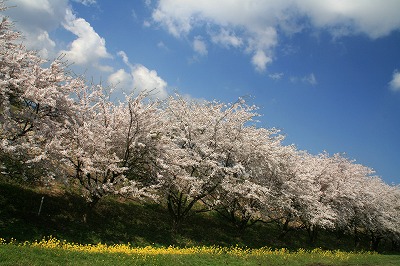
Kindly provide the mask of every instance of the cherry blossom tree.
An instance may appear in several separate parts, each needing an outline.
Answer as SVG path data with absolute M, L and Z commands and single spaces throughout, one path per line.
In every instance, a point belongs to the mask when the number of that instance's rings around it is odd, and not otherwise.
M 12 165 L 16 163 L 24 169 L 38 169 L 31 166 L 33 162 L 38 163 L 41 152 L 41 147 L 47 140 L 44 135 L 53 130 L 54 124 L 63 119 L 62 117 L 65 112 L 64 107 L 69 105 L 70 100 L 68 88 L 72 87 L 74 80 L 66 75 L 65 64 L 61 58 L 49 63 L 47 67 L 42 66 L 47 62 L 40 58 L 36 52 L 27 50 L 21 43 L 22 39 L 20 34 L 14 30 L 13 26 L 8 18 L 3 17 L 0 24 L 0 154 L 2 161 L 8 172 L 16 169 Z M 40 167 L 42 175 L 52 176 L 43 163 Z M 4 1 L 0 1 L 0 10 L 5 10 Z
M 77 87 L 73 95 L 74 101 L 70 108 L 74 111 L 72 118 L 64 121 L 53 133 L 52 140 L 47 146 L 46 152 L 56 159 L 56 167 L 61 167 L 64 174 L 68 179 L 77 181 L 83 189 L 83 193 L 88 201 L 91 208 L 102 198 L 110 194 L 118 194 L 131 197 L 152 196 L 151 189 L 157 182 L 157 173 L 156 168 L 158 153 L 157 147 L 159 139 L 158 112 L 155 103 L 144 103 L 145 94 L 134 96 L 127 96 L 124 102 L 116 103 L 110 99 L 110 94 L 100 85 L 92 85 L 88 86 L 84 85 Z
M 155 146 L 158 142 L 157 110 L 154 103 L 143 102 L 145 95 L 130 96 L 122 103 L 112 102 L 101 85 L 87 85 L 87 79 L 69 74 L 66 64 L 61 58 L 49 63 L 39 57 L 35 51 L 30 51 L 18 43 L 22 37 L 15 31 L 7 18 L 3 18 L 0 27 L 0 75 L 1 79 L 0 108 L 0 154 L 3 162 L 17 162 L 23 165 L 34 166 L 30 169 L 42 169 L 40 174 L 45 177 L 72 177 L 82 185 L 85 195 L 92 205 L 109 193 L 122 193 L 133 196 L 146 195 L 146 189 L 156 183 L 152 178 L 156 176 L 155 165 L 157 158 Z M 2 10 L 5 10 L 4 3 L 0 1 Z M 45 63 L 50 66 L 44 68 Z
M 316 155 L 312 155 L 305 151 L 297 151 L 295 155 L 291 156 L 286 163 L 286 168 L 283 172 L 280 182 L 276 186 L 279 202 L 285 202 L 280 207 L 282 229 L 281 238 L 289 231 L 289 224 L 293 223 L 302 224 L 307 231 L 311 242 L 315 240 L 316 234 L 318 228 L 332 228 L 336 215 L 332 208 L 324 199 L 324 189 L 323 185 L 326 172 L 328 168 L 325 154 Z
M 240 166 L 241 171 L 227 177 L 221 184 L 214 193 L 212 193 L 205 200 L 206 204 L 233 223 L 241 232 L 247 227 L 259 221 L 265 222 L 275 220 L 276 216 L 284 202 L 278 202 L 276 185 L 282 174 L 287 158 L 291 156 L 294 150 L 293 146 L 282 146 L 283 135 L 279 135 L 279 131 L 275 129 L 256 128 L 255 126 L 243 126 L 235 132 L 230 130 L 226 131 L 227 146 L 222 149 L 226 157 L 230 158 L 231 164 Z
M 319 156 L 323 163 L 324 169 L 314 182 L 319 190 L 320 202 L 335 213 L 332 217 L 333 227 L 337 230 L 342 230 L 348 234 L 353 234 L 357 244 L 359 231 L 370 236 L 371 240 L 371 248 L 377 250 L 380 241 L 387 238 L 396 239 L 399 230 L 398 209 L 399 204 L 397 196 L 398 188 L 384 183 L 381 178 L 374 176 L 374 171 L 370 168 L 356 163 L 339 154 L 329 156 L 325 153 Z
M 388 186 L 388 192 L 386 198 L 386 206 L 385 210 L 386 214 L 390 216 L 388 220 L 390 224 L 386 233 L 386 238 L 392 241 L 392 250 L 400 250 L 400 186 L 398 185 L 396 186 Z
M 301 150 L 293 163 L 287 164 L 289 171 L 281 189 L 281 202 L 290 201 L 289 205 L 283 203 L 283 213 L 286 213 L 287 217 L 284 223 L 286 227 L 290 221 L 300 221 L 309 233 L 310 241 L 314 241 L 319 228 L 324 228 L 340 230 L 348 234 L 353 234 L 357 242 L 360 231 L 370 236 L 373 250 L 377 248 L 379 241 L 390 236 L 391 239 L 398 239 L 398 209 L 396 203 L 398 188 L 384 183 L 379 177 L 373 176 L 374 170 L 350 160 L 339 154 L 330 156 L 326 153 L 312 155 Z
M 228 105 L 217 102 L 186 100 L 180 96 L 169 98 L 164 109 L 165 133 L 167 140 L 167 145 L 165 150 L 163 175 L 164 181 L 164 191 L 166 195 L 168 208 L 174 223 L 175 228 L 178 229 L 183 219 L 189 215 L 195 204 L 204 199 L 216 190 L 229 177 L 242 175 L 243 167 L 235 161 L 233 151 L 242 141 L 242 130 L 256 115 L 254 106 L 247 106 L 243 100 Z
M 399 241 L 400 224 L 399 219 L 399 187 L 387 185 L 378 177 L 371 177 L 365 179 L 362 185 L 357 198 L 355 202 L 353 216 L 353 226 L 362 233 L 370 237 L 371 243 L 371 249 L 377 250 L 380 242 L 384 239 L 390 239 L 393 241 Z
M 339 154 L 335 154 L 329 158 L 325 153 L 325 159 L 327 166 L 321 186 L 323 191 L 322 198 L 323 201 L 330 205 L 336 214 L 336 218 L 334 222 L 335 229 L 340 233 L 353 234 L 355 235 L 355 239 L 357 239 L 357 223 L 354 217 L 357 210 L 357 205 L 361 195 L 364 182 L 373 176 L 374 171 L 368 167 L 355 163 L 355 161 L 350 160 Z

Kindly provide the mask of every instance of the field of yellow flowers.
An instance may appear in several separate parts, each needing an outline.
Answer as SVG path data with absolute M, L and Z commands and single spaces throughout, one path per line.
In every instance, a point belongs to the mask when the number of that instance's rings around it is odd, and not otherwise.
M 81 244 L 62 241 L 52 237 L 48 237 L 39 241 L 29 242 L 17 242 L 14 238 L 7 242 L 0 238 L 0 265 L 127 265 L 400 265 L 400 256 L 382 255 L 370 252 L 356 252 L 330 251 L 319 249 L 308 250 L 300 249 L 294 252 L 289 251 L 285 248 L 277 249 L 264 248 L 252 249 L 235 246 L 233 247 L 203 246 L 179 248 L 174 246 L 162 247 L 147 246 L 143 247 L 134 247 L 128 244 L 121 244 L 109 245 L 100 243 L 96 244 Z

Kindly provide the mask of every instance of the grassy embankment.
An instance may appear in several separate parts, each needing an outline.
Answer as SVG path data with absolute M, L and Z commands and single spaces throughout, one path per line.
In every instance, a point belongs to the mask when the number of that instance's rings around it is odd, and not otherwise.
M 216 247 L 190 247 L 186 248 L 166 247 L 133 247 L 124 244 L 112 245 L 99 244 L 95 245 L 87 245 L 75 244 L 51 238 L 37 242 L 13 243 L 0 243 L 0 265 L 126 265 L 250 265 L 307 265 L 311 266 L 344 265 L 348 266 L 355 265 L 383 265 L 392 266 L 399 265 L 400 256 L 390 255 L 382 255 L 375 253 L 365 252 L 353 253 L 338 251 L 325 251 L 318 249 L 308 251 L 301 249 L 295 252 L 291 252 L 286 249 L 277 249 L 273 250 L 268 248 L 254 249 L 249 249 L 237 247 L 226 248 Z
M 22 242 L 9 244 L 0 244 L 0 265 L 153 265 L 178 265 L 182 264 L 193 265 L 264 265 L 400 265 L 400 256 L 363 253 L 326 252 L 316 248 L 350 250 L 354 247 L 351 237 L 339 236 L 329 232 L 321 232 L 317 241 L 312 245 L 308 244 L 306 233 L 300 230 L 288 233 L 283 240 L 278 240 L 279 228 L 273 224 L 258 224 L 241 234 L 218 216 L 212 213 L 202 213 L 189 218 L 180 233 L 171 232 L 168 214 L 163 205 L 150 203 L 141 203 L 129 201 L 123 202 L 119 199 L 111 198 L 102 201 L 90 214 L 86 223 L 81 221 L 85 210 L 85 203 L 83 199 L 72 192 L 62 190 L 30 189 L 15 185 L 0 183 L 0 236 L 7 243 L 13 238 Z M 67 242 L 60 242 L 55 246 L 48 241 L 41 244 L 33 241 L 50 235 Z M 81 243 L 80 248 L 64 248 L 75 246 L 67 243 Z M 204 248 L 181 249 L 182 247 L 206 246 Z M 42 196 L 44 200 L 40 215 L 38 213 Z M 100 242 L 108 245 L 98 245 L 97 251 L 93 246 Z M 145 246 L 150 246 L 147 253 L 142 251 Z M 313 252 L 298 251 L 300 247 Z M 171 245 L 181 248 L 167 249 Z M 368 248 L 367 242 L 360 248 Z M 251 250 L 238 247 L 249 247 Z M 228 248 L 217 248 L 219 246 Z M 261 248 L 265 246 L 272 248 Z

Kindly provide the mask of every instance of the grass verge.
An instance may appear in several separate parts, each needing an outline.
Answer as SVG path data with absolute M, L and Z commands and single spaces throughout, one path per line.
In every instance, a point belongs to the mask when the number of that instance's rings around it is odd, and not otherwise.
M 371 266 L 383 265 L 394 266 L 400 264 L 400 255 L 384 255 L 367 252 L 358 252 L 326 251 L 319 249 L 308 251 L 301 249 L 294 252 L 286 249 L 271 249 L 267 248 L 253 249 L 234 247 L 192 247 L 186 248 L 170 247 L 133 247 L 129 245 L 122 244 L 108 245 L 99 243 L 95 245 L 88 244 L 86 245 L 70 243 L 50 238 L 39 241 L 18 243 L 14 241 L 7 243 L 0 239 L 0 265 L 118 265 L 234 265 L 286 265 L 291 266 L 304 265 L 313 266 L 356 265 Z

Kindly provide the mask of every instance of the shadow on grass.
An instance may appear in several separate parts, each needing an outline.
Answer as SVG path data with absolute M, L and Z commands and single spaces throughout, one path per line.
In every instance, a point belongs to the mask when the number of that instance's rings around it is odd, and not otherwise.
M 109 197 L 101 200 L 95 208 L 89 213 L 87 223 L 83 222 L 83 217 L 87 205 L 84 199 L 75 192 L 61 188 L 46 189 L 42 188 L 27 188 L 20 185 L 0 182 L 0 237 L 8 240 L 12 238 L 22 241 L 30 241 L 39 240 L 44 237 L 51 236 L 70 242 L 89 244 L 100 242 L 110 244 L 129 243 L 133 246 L 144 246 L 148 245 L 159 246 L 191 246 L 208 245 L 229 246 L 238 245 L 243 247 L 256 248 L 267 246 L 274 248 L 280 248 L 284 247 L 291 250 L 302 248 L 311 249 L 318 246 L 327 249 L 353 250 L 353 242 L 351 237 L 337 237 L 330 231 L 321 231 L 317 242 L 312 245 L 308 245 L 306 232 L 302 230 L 293 231 L 288 233 L 283 240 L 279 240 L 280 231 L 276 224 L 266 224 L 260 223 L 248 228 L 245 232 L 241 233 L 215 213 L 211 212 L 195 214 L 186 220 L 181 231 L 177 234 L 172 232 L 170 218 L 167 210 L 163 205 L 150 202 L 144 202 L 124 201 L 115 197 Z M 44 197 L 40 215 L 38 215 L 42 197 Z

